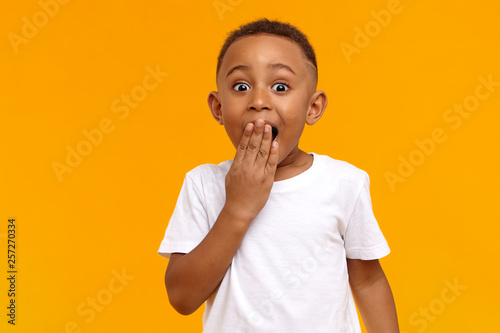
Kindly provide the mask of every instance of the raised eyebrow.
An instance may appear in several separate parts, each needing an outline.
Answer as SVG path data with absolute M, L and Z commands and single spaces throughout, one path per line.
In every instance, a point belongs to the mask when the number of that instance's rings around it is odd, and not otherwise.
M 244 65 L 237 65 L 230 69 L 226 76 L 226 78 L 233 72 L 236 70 L 247 70 L 251 67 Z
M 283 69 L 285 69 L 289 71 L 293 74 L 295 75 L 295 73 L 290 66 L 287 65 L 282 63 L 275 63 L 273 64 L 269 64 L 267 67 L 274 70 Z

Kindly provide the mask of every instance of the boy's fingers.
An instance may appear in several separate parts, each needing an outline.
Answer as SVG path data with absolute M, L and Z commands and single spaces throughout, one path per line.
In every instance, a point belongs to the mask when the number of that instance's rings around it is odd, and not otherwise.
M 257 168 L 264 168 L 268 160 L 270 148 L 271 146 L 272 136 L 271 131 L 272 133 L 272 129 L 270 125 L 266 124 L 264 127 L 262 139 L 258 152 L 256 159 L 256 162 Z
M 253 123 L 248 123 L 245 128 L 236 153 L 234 160 L 239 162 L 243 160 L 245 156 L 250 139 L 251 138 L 254 125 Z
M 279 147 L 277 141 L 273 141 L 271 145 L 269 156 L 266 166 L 266 171 L 268 174 L 272 174 L 274 177 L 279 159 Z
M 255 123 L 253 131 L 247 146 L 246 149 L 246 153 L 244 159 L 248 160 L 254 163 L 257 155 L 259 151 L 261 145 L 263 130 L 264 132 L 264 121 L 259 119 Z

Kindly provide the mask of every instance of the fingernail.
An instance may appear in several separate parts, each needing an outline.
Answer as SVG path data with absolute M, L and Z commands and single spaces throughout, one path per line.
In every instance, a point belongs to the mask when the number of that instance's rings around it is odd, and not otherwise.
M 259 120 L 258 119 L 255 123 L 256 127 L 262 127 L 264 123 L 263 121 Z
M 247 124 L 245 129 L 247 130 L 245 131 L 251 131 L 252 129 L 253 124 L 252 123 L 248 123 L 250 124 Z
M 268 125 L 267 124 L 264 128 L 264 132 L 267 133 L 270 131 L 270 126 Z

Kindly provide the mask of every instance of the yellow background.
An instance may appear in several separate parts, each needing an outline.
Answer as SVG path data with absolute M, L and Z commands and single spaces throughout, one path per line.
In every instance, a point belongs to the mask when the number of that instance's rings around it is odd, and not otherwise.
M 458 1 L 402 0 L 386 26 L 373 24 L 374 14 L 391 6 L 390 1 L 268 1 L 260 0 L 154 1 L 72 1 L 52 8 L 53 16 L 44 21 L 42 5 L 53 1 L 3 1 L 0 10 L 0 103 L 1 167 L 0 232 L 2 272 L 7 272 L 7 218 L 17 219 L 17 315 L 15 327 L 7 324 L 7 281 L 3 273 L 0 284 L 1 332 L 201 332 L 202 309 L 185 318 L 170 308 L 162 282 L 167 260 L 156 254 L 186 172 L 201 163 L 217 163 L 233 157 L 233 149 L 222 128 L 212 118 L 206 104 L 207 93 L 215 88 L 216 57 L 227 33 L 243 23 L 262 16 L 288 21 L 306 32 L 317 53 L 320 77 L 319 88 L 327 92 L 329 104 L 322 121 L 304 132 L 301 148 L 347 161 L 369 172 L 374 212 L 393 252 L 381 261 L 393 289 L 402 332 L 498 332 L 499 269 L 498 222 L 500 87 L 496 87 L 456 129 L 443 118 L 450 106 L 472 101 L 481 76 L 500 83 L 500 43 L 499 6 L 494 0 Z M 86 139 L 82 131 L 96 129 L 104 118 L 114 126 L 72 172 L 63 173 L 61 182 L 53 168 L 54 161 L 64 165 L 68 146 L 74 149 Z M 401 158 L 420 157 L 415 141 L 429 139 L 435 128 L 441 128 L 447 137 L 404 180 L 390 187 L 385 173 L 397 174 Z M 112 111 L 112 103 L 124 94 L 138 93 L 149 68 L 169 73 L 125 118 Z M 356 27 L 363 31 L 369 24 L 371 41 L 346 58 L 340 45 L 355 45 Z M 88 300 L 98 297 L 108 303 L 90 320 Z M 23 30 L 31 36 L 15 47 L 11 36 L 23 36 Z M 121 284 L 114 275 L 124 271 L 129 280 Z M 36 33 L 23 26 L 36 20 L 39 26 Z M 227 7 L 218 13 L 213 4 Z M 462 289 L 449 289 L 456 282 Z

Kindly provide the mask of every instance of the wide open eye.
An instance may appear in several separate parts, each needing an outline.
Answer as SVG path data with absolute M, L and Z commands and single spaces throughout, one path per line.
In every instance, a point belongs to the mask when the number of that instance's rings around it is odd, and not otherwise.
M 282 83 L 277 83 L 272 86 L 272 89 L 278 92 L 284 92 L 288 90 L 289 88 L 286 84 Z
M 250 89 L 250 88 L 247 84 L 243 83 L 238 83 L 233 86 L 233 88 L 234 90 L 239 91 L 246 91 Z

